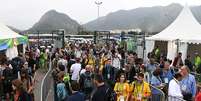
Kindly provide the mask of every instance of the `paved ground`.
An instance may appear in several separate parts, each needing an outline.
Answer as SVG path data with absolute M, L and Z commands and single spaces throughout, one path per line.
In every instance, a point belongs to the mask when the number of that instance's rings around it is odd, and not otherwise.
M 46 73 L 45 70 L 39 69 L 36 71 L 35 78 L 35 84 L 34 89 L 35 101 L 40 101 L 41 95 L 40 97 L 41 93 L 41 85 L 43 78 L 44 77 Z
M 46 101 L 54 101 L 54 94 L 53 85 L 49 92 L 47 97 Z

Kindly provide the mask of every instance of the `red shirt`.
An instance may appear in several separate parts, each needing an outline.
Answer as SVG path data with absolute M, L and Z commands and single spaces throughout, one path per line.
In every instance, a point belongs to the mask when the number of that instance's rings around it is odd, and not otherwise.
M 196 97 L 195 100 L 196 101 L 201 101 L 201 92 L 199 92 Z

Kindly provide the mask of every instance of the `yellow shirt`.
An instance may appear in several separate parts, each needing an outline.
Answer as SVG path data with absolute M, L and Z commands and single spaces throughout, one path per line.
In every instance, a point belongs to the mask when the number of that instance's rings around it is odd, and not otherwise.
M 132 97 L 133 96 L 135 100 L 133 101 L 137 101 L 138 96 L 139 97 L 142 98 L 142 100 L 140 101 L 147 101 L 147 99 L 143 99 L 144 98 L 149 97 L 151 95 L 151 91 L 148 83 L 144 81 L 142 82 L 144 83 L 140 84 L 135 81 L 131 83 L 129 91 L 132 93 Z
M 124 96 L 124 100 L 126 100 L 129 94 L 129 84 L 127 83 L 121 83 L 117 82 L 114 87 L 114 91 L 117 93 L 117 101 L 118 101 L 120 100 L 120 96 Z
M 94 66 L 95 65 L 95 61 L 92 57 L 88 57 L 90 58 L 86 59 L 85 63 L 88 65 Z
M 105 63 L 107 59 L 106 57 L 102 57 L 100 63 L 100 71 L 102 71 L 105 65 Z

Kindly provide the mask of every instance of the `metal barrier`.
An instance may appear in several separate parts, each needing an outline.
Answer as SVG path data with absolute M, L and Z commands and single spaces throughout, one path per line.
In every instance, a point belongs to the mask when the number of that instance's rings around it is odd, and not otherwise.
M 184 98 L 173 96 L 168 96 L 168 101 L 187 101 L 183 99 Z
M 151 98 L 150 96 L 149 101 L 165 101 L 165 93 L 160 89 L 150 84 L 151 91 L 153 89 L 154 89 L 160 92 L 159 94 L 151 94 Z
M 41 88 L 41 101 L 46 101 L 48 94 L 50 90 L 53 85 L 53 79 L 51 74 L 52 68 L 52 63 L 50 60 L 49 65 L 49 69 L 42 81 Z

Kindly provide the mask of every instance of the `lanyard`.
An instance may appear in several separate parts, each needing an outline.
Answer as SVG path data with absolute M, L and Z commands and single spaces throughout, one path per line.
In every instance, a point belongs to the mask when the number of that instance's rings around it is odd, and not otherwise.
M 108 67 L 111 65 L 106 65 L 107 67 L 106 66 L 107 70 L 107 74 L 110 74 L 111 68 L 112 67 Z
M 160 81 L 158 82 L 162 83 L 162 81 L 160 77 L 158 76 L 155 77 Z
M 179 83 L 179 81 L 177 79 L 173 78 L 178 85 Z
M 134 85 L 138 94 L 141 94 L 143 92 L 143 89 L 144 89 L 144 82 L 142 83 L 142 87 L 141 88 Z M 140 93 L 139 91 L 141 91 Z M 139 85 L 139 84 L 138 84 Z M 140 90 L 141 89 L 141 90 Z

